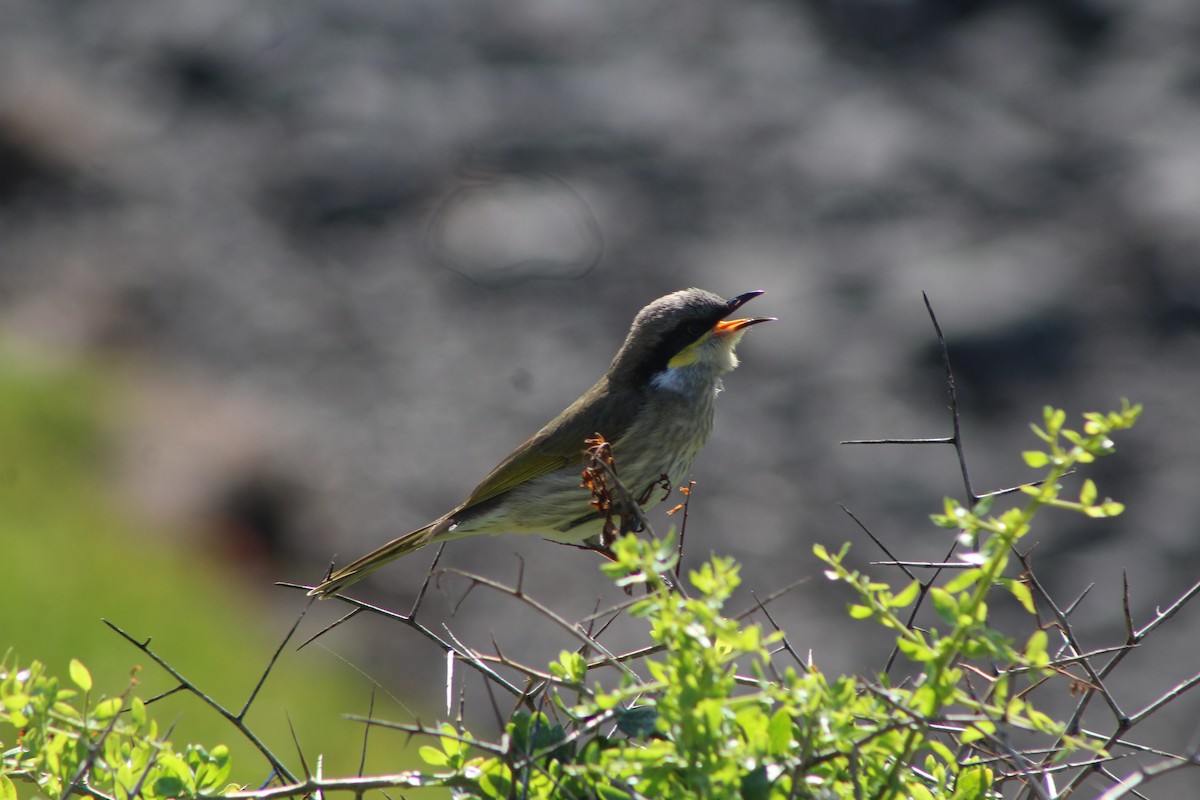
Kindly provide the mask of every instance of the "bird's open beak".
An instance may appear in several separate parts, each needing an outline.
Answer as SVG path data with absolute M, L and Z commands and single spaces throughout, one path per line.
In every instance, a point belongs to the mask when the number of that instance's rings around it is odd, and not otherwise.
M 763 317 L 759 318 L 745 318 L 719 321 L 714 328 L 714 333 L 721 334 L 736 332 L 755 324 L 777 320 L 773 317 Z M 750 300 L 764 293 L 762 290 L 755 290 L 735 297 L 727 301 L 727 313 L 732 313 Z

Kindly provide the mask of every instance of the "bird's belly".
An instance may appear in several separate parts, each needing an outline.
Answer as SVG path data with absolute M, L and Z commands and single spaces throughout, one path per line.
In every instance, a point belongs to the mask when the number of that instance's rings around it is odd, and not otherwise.
M 652 488 L 666 480 L 668 489 L 673 489 L 690 474 L 692 464 L 706 442 L 712 427 L 714 391 L 709 389 L 689 401 L 669 405 L 657 412 L 638 420 L 613 448 L 618 473 L 626 487 L 648 508 L 664 499 L 666 491 Z

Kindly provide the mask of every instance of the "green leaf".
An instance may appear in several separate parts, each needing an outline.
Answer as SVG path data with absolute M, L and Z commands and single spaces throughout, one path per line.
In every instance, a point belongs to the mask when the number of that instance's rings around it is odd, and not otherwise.
M 1046 714 L 1030 707 L 1026 709 L 1026 714 L 1027 718 L 1037 731 L 1054 735 L 1059 735 L 1062 731 L 1062 726 Z
M 433 746 L 425 745 L 418 748 L 418 754 L 424 762 L 432 766 L 439 767 L 446 766 L 449 762 L 447 755 L 441 750 Z
M 949 529 L 955 529 L 959 527 L 958 522 L 956 518 L 940 514 L 933 514 L 929 516 L 931 520 L 936 526 Z
M 930 590 L 929 596 L 939 617 L 950 625 L 958 625 L 958 601 L 948 592 L 941 588 L 935 587 Z
M 906 657 L 915 662 L 922 663 L 927 661 L 933 657 L 933 651 L 924 643 L 905 636 L 898 637 L 896 644 L 898 648 Z
M 30 697 L 23 693 L 15 693 L 4 696 L 2 701 L 4 708 L 10 712 L 14 712 L 23 709 L 30 701 Z
M 95 706 L 92 713 L 95 719 L 102 722 L 112 718 L 122 711 L 122 702 L 121 698 L 111 698 L 102 701 Z
M 210 777 L 210 785 L 222 784 L 227 778 L 232 766 L 232 760 L 230 751 L 227 745 L 219 744 L 212 748 L 210 766 L 216 768 Z
M 153 789 L 155 796 L 168 798 L 180 796 L 186 794 L 186 787 L 184 781 L 180 779 L 177 775 L 170 774 L 161 776 L 153 782 Z
M 549 663 L 549 668 L 552 674 L 568 682 L 575 683 L 583 683 L 587 670 L 585 658 L 578 652 L 565 650 L 560 653 L 558 661 Z
M 1107 498 L 1106 501 L 1100 506 L 1107 516 L 1111 517 L 1121 515 L 1124 511 L 1125 505 L 1119 502 Z
M 920 590 L 921 586 L 919 581 L 914 580 L 903 590 L 898 594 L 893 597 L 889 605 L 893 608 L 903 608 L 912 604 L 916 598 Z
M 1041 451 L 1031 451 L 1022 452 L 1022 457 L 1027 465 L 1032 468 L 1037 469 L 1044 467 L 1050 463 L 1050 456 Z
M 960 743 L 964 745 L 971 744 L 985 738 L 985 733 L 978 728 L 973 726 L 967 726 L 962 732 L 959 737 Z
M 1095 501 L 1098 494 L 1097 487 L 1094 481 L 1089 478 L 1084 481 L 1081 489 L 1079 501 L 1083 506 L 1091 506 Z
M 469 746 L 457 738 L 458 734 L 457 729 L 449 723 L 442 723 L 440 729 L 443 735 L 440 740 L 442 751 L 450 757 L 454 757 L 465 751 Z
M 773 755 L 780 756 L 786 755 L 792 751 L 793 729 L 792 719 L 785 709 L 780 709 L 771 717 L 768 729 L 768 736 L 770 744 L 770 751 Z
M 186 791 L 191 792 L 194 788 L 192 784 L 192 774 L 186 762 L 178 756 L 170 753 L 164 753 L 159 756 L 158 763 L 165 773 L 155 783 L 156 793 L 162 796 L 177 796 Z M 169 790 L 159 791 L 160 786 L 175 787 Z
M 1000 579 L 1000 583 L 1019 601 L 1028 613 L 1035 614 L 1036 610 L 1031 591 L 1026 583 L 1016 579 Z
M 652 706 L 638 706 L 618 712 L 616 719 L 617 728 L 627 735 L 636 738 L 647 738 L 655 732 L 658 719 L 658 710 Z
M 487 761 L 479 780 L 480 788 L 485 792 L 485 796 L 501 800 L 509 797 L 512 783 L 511 771 L 503 762 L 494 759 Z
M 89 671 L 84 664 L 77 659 L 72 659 L 69 664 L 69 673 L 72 680 L 77 686 L 85 692 L 90 692 L 93 685 L 92 678 Z
M 934 740 L 930 740 L 925 743 L 938 757 L 945 764 L 952 764 L 956 763 L 957 759 L 954 753 L 944 743 Z
M 865 619 L 872 616 L 872 610 L 867 606 L 859 604 L 850 604 L 848 607 L 848 612 L 851 617 L 855 619 Z
M 963 768 L 959 773 L 951 800 L 985 800 L 993 785 L 993 774 L 991 770 L 981 766 Z
M 1106 518 L 1120 515 L 1124 510 L 1125 506 L 1121 503 L 1107 498 L 1103 503 L 1086 507 L 1083 513 L 1092 518 Z
M 920 783 L 912 782 L 907 784 L 905 788 L 907 797 L 911 800 L 935 800 L 934 796 L 927 787 Z
M 978 568 L 973 568 L 962 571 L 954 578 L 945 585 L 944 591 L 951 593 L 957 593 L 976 585 L 982 573 Z
M 911 703 L 916 713 L 924 717 L 932 716 L 938 709 L 940 704 L 936 692 L 928 685 L 920 687 L 913 693 Z
M 1045 667 L 1049 662 L 1049 657 L 1047 653 L 1048 637 L 1045 631 L 1039 629 L 1032 634 L 1026 646 L 1025 655 L 1031 665 L 1038 667 Z
M 0 773 L 0 800 L 17 800 L 17 792 L 14 782 L 7 776 Z
M 768 800 L 771 796 L 772 782 L 769 777 L 765 766 L 759 766 L 741 777 L 740 792 L 741 800 Z
M 131 719 L 136 727 L 140 728 L 146 724 L 147 718 L 147 714 L 144 701 L 137 697 L 134 697 L 131 702 L 130 710 L 131 714 Z
M 991 704 L 998 706 L 1004 706 L 1008 698 L 1009 692 L 1009 686 L 1011 673 L 1005 673 L 997 677 L 993 685 Z M 1014 701 L 1020 704 L 1019 698 Z
M 206 790 L 220 788 L 225 782 L 228 777 L 231 767 L 230 751 L 226 745 L 216 745 L 210 752 L 199 746 L 188 746 L 188 761 L 195 774 L 195 782 L 198 789 L 204 794 Z

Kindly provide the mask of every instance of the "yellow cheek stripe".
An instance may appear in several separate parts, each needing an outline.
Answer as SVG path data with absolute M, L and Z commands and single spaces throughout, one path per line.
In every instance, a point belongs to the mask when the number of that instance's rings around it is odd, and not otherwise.
M 698 349 L 711 337 L 711 332 L 705 334 L 682 350 L 668 361 L 668 368 L 678 368 L 685 367 L 694 363 L 699 359 Z

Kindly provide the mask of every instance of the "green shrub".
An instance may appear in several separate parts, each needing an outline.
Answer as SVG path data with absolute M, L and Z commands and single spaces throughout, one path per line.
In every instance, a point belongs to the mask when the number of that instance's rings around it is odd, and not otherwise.
M 209 750 L 194 744 L 176 752 L 160 733 L 157 722 L 149 718 L 143 701 L 132 694 L 135 680 L 121 696 L 109 698 L 93 695 L 92 677 L 83 663 L 73 659 L 69 669 L 72 688 L 64 686 L 35 661 L 22 669 L 9 656 L 0 666 L 0 744 L 6 748 L 0 756 L 0 800 L 15 800 L 17 794 L 13 779 L 35 783 L 43 794 L 56 797 L 78 794 L 123 800 L 137 796 L 149 800 L 219 793 L 228 779 L 230 767 L 228 749 L 221 744 Z
M 991 796 L 1006 749 L 1018 736 L 1035 734 L 1057 762 L 1081 748 L 1103 755 L 1102 742 L 1067 734 L 1065 725 L 1038 711 L 1027 697 L 1028 689 L 1053 676 L 1046 632 L 1038 627 L 1023 642 L 1014 642 L 989 626 L 988 599 L 997 586 L 1012 593 L 1032 615 L 1035 602 L 1029 586 L 1007 574 L 1012 551 L 1042 507 L 1064 508 L 1097 517 L 1119 514 L 1120 504 L 1099 498 L 1094 482 L 1087 480 L 1077 501 L 1064 499 L 1059 481 L 1067 472 L 1113 450 L 1111 435 L 1134 424 L 1140 409 L 1126 406 L 1114 414 L 1087 414 L 1082 434 L 1064 427 L 1064 412 L 1046 409 L 1044 426 L 1034 428 L 1048 448 L 1024 454 L 1029 465 L 1048 469 L 1044 480 L 1024 489 L 1028 502 L 991 517 L 991 498 L 968 509 L 950 499 L 934 522 L 955 531 L 970 550 L 961 556 L 964 568 L 938 587 L 912 582 L 898 590 L 844 566 L 847 546 L 834 555 L 817 546 L 828 579 L 848 584 L 859 596 L 849 616 L 884 626 L 916 673 L 904 686 L 892 686 L 885 675 L 869 681 L 846 676 L 829 677 L 784 646 L 785 635 L 724 615 L 724 606 L 739 583 L 738 566 L 719 556 L 689 575 L 689 590 L 662 579 L 675 567 L 676 551 L 670 541 L 644 541 L 628 535 L 615 542 L 616 561 L 603 567 L 622 586 L 642 585 L 647 595 L 629 606 L 628 614 L 646 620 L 655 648 L 645 656 L 588 658 L 580 651 L 564 652 L 549 668 L 544 689 L 550 708 L 514 714 L 501 741 L 480 745 L 467 732 L 443 727 L 440 748 L 423 748 L 426 763 L 445 770 L 459 797 L 601 798 L 979 798 Z M 918 629 L 900 616 L 927 592 L 942 628 Z M 617 689 L 589 683 L 592 670 L 615 666 L 623 671 Z M 983 694 L 966 680 L 968 672 L 993 676 Z M 794 656 L 786 666 L 776 664 L 777 655 Z
M 1055 508 L 1099 518 L 1123 511 L 1086 478 L 1077 497 L 1065 497 L 1061 479 L 1113 450 L 1112 435 L 1133 425 L 1141 409 L 1125 404 L 1117 413 L 1085 415 L 1081 432 L 1066 428 L 1064 412 L 1048 408 L 1035 432 L 1046 446 L 1023 456 L 1044 477 L 1008 496 L 1025 500 L 996 513 L 997 497 L 983 498 L 971 508 L 949 499 L 933 522 L 957 533 L 960 560 L 927 579 L 897 587 L 847 567 L 847 545 L 835 552 L 816 546 L 826 577 L 853 591 L 849 617 L 883 630 L 908 663 L 907 678 L 828 676 L 797 653 L 760 602 L 763 624 L 725 610 L 740 582 L 738 564 L 716 556 L 682 580 L 676 573 L 678 550 L 670 539 L 617 538 L 604 571 L 630 595 L 621 610 L 644 624 L 650 644 L 633 652 L 613 653 L 587 627 L 567 621 L 516 589 L 474 575 L 474 581 L 524 601 L 580 643 L 541 669 L 499 653 L 487 658 L 455 641 L 447 647 L 507 691 L 514 689 L 495 669 L 522 673 L 528 681 L 499 739 L 485 740 L 459 725 L 370 722 L 430 738 L 419 751 L 428 771 L 342 778 L 314 776 L 261 790 L 225 790 L 229 798 L 297 797 L 317 792 L 443 786 L 458 798 L 737 798 L 744 800 L 899 798 L 962 800 L 1000 797 L 1007 785 L 1019 784 L 1032 798 L 1070 795 L 1097 765 L 1109 762 L 1133 725 L 1198 682 L 1169 691 L 1137 715 L 1119 719 L 1112 736 L 1081 733 L 1077 721 L 1090 698 L 1105 695 L 1100 678 L 1119 663 L 1120 653 L 1098 669 L 1076 645 L 1050 647 L 1049 628 L 1072 640 L 1067 620 L 1026 571 L 1018 547 L 1042 509 Z M 91 678 L 77 661 L 71 668 L 72 689 L 63 689 L 36 664 L 21 670 L 6 661 L 0 679 L 0 800 L 15 797 L 13 779 L 34 782 L 48 795 L 89 794 L 107 798 L 208 796 L 221 793 L 230 766 L 225 748 L 173 750 L 131 691 L 113 699 L 91 699 Z M 1073 719 L 1060 721 L 1036 708 L 1033 690 L 1055 681 L 1075 682 L 1079 699 Z M 1014 637 L 995 629 L 988 611 L 997 590 L 1011 594 L 1031 616 L 1027 633 Z M 1191 762 L 1180 758 L 1135 772 L 1105 795 L 1117 798 L 1158 772 Z M 1140 630 L 1129 629 L 1131 647 L 1196 594 L 1194 589 Z M 932 625 L 914 625 L 915 612 L 928 599 Z M 1053 622 L 1041 625 L 1036 614 L 1042 606 L 1053 609 Z M 392 618 L 418 628 L 414 614 Z

